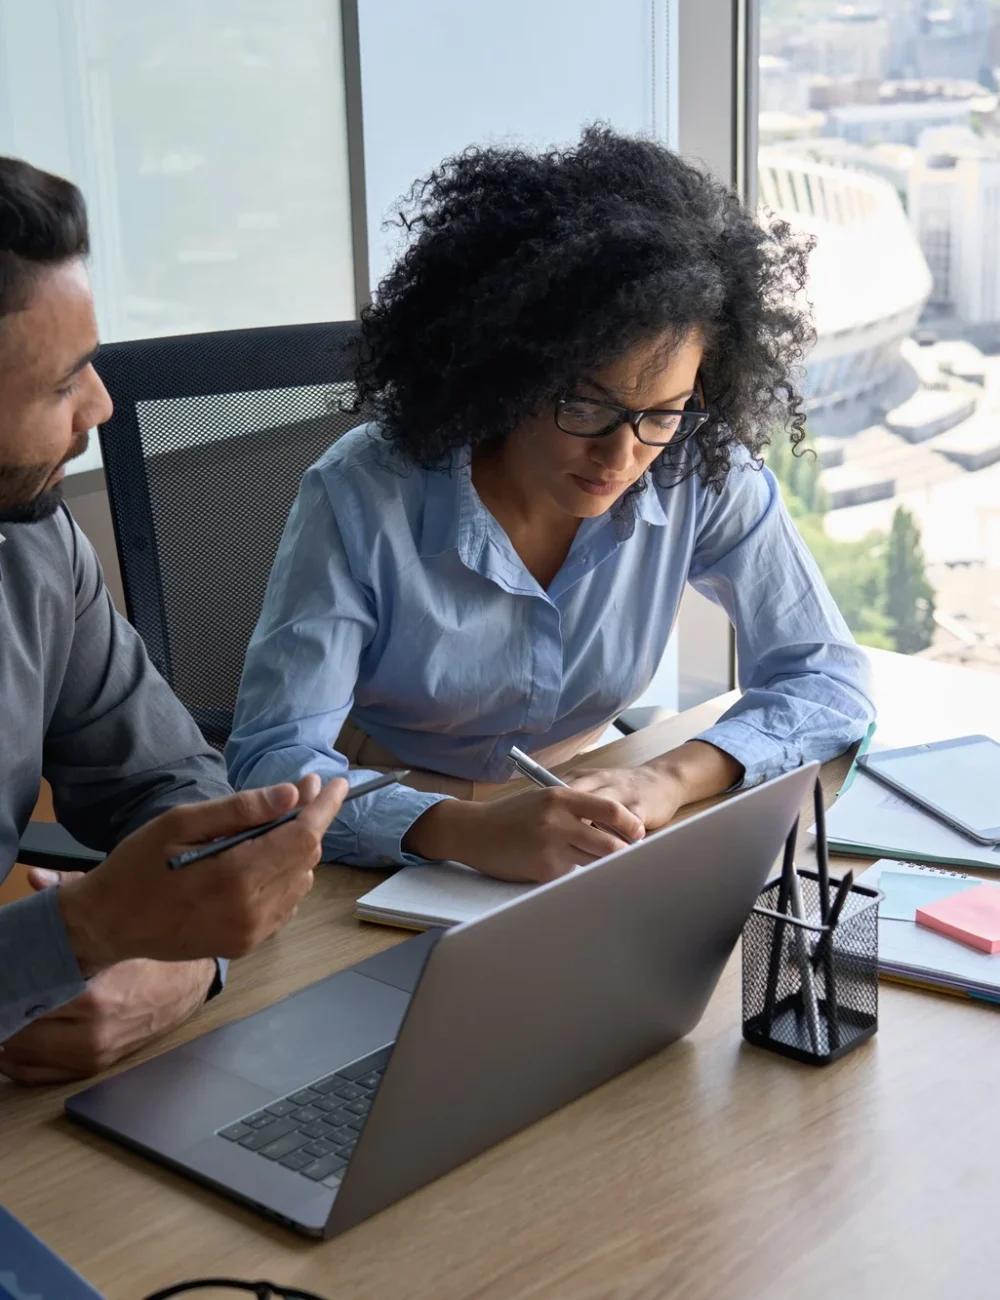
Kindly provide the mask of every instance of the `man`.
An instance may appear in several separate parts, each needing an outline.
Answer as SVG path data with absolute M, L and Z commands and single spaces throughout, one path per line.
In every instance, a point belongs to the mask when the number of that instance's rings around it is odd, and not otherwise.
M 60 500 L 65 464 L 86 449 L 89 429 L 109 419 L 112 403 L 93 366 L 98 335 L 87 273 L 88 232 L 84 201 L 74 185 L 15 160 L 0 158 L 0 859 L 0 861 L 0 881 L 9 873 L 44 776 L 51 782 L 58 819 L 82 842 L 110 853 L 100 866 L 83 877 L 34 870 L 30 881 L 38 893 L 0 908 L 0 1073 L 22 1083 L 61 1081 L 94 1073 L 187 1017 L 221 985 L 225 959 L 248 952 L 284 925 L 310 887 L 324 832 L 341 805 L 347 784 L 337 780 L 321 790 L 318 777 L 232 796 L 221 760 L 205 743 L 192 720 L 150 664 L 138 635 L 113 610 L 94 552 Z M 298 804 L 303 813 L 280 828 L 185 870 L 168 871 L 165 861 L 180 850 L 272 820 Z

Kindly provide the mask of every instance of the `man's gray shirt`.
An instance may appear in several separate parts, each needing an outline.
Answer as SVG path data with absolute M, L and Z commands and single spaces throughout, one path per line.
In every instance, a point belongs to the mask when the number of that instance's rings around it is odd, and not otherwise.
M 36 804 L 42 776 L 51 783 L 57 820 L 84 844 L 107 852 L 134 830 L 171 806 L 229 794 L 224 765 L 203 739 L 194 722 L 150 663 L 139 635 L 113 609 L 95 553 L 64 507 L 46 522 L 4 526 L 0 552 L 0 882 L 17 859 L 19 840 Z M 85 984 L 62 923 L 54 889 L 0 907 L 0 1041 L 83 991 Z

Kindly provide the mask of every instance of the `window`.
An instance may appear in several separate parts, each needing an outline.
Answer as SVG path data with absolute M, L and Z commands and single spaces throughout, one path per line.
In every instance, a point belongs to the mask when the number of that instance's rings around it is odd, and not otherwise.
M 329 0 L 83 0 L 0 0 L 0 150 L 73 179 L 87 196 L 93 236 L 92 273 L 102 336 L 107 341 L 166 334 L 351 317 L 356 313 L 340 8 Z M 91 455 L 72 466 L 76 471 L 98 464 L 95 439 Z
M 94 244 L 91 267 L 104 340 L 350 317 L 397 252 L 399 229 L 383 225 L 399 197 L 442 158 L 480 140 L 515 138 L 536 145 L 573 141 L 584 123 L 599 119 L 676 144 L 678 88 L 684 77 L 702 99 L 691 119 L 703 127 L 731 92 L 729 60 L 719 57 L 720 21 L 732 25 L 729 0 L 706 0 L 697 13 L 714 54 L 679 73 L 677 0 L 384 0 L 0 0 L 0 149 L 77 181 L 88 200 Z M 642 705 L 689 704 L 729 685 L 729 649 L 704 650 L 700 635 L 673 640 Z M 121 605 L 110 521 L 98 475 L 85 475 L 69 488 L 78 518 L 85 519 Z M 71 464 L 73 472 L 100 467 L 96 437 L 87 456 Z M 722 151 L 731 149 L 731 114 L 723 113 Z M 709 622 L 698 608 L 693 623 Z
M 817 314 L 818 340 L 806 363 L 807 434 L 817 458 L 795 460 L 779 439 L 768 456 L 800 527 L 856 636 L 863 642 L 1000 672 L 1000 553 L 994 516 L 1000 485 L 1000 121 L 996 80 L 981 52 L 990 48 L 996 11 L 976 0 L 942 0 L 935 24 L 925 22 L 925 0 L 820 8 L 803 0 L 761 0 L 759 54 L 767 76 L 780 65 L 786 98 L 801 108 L 777 115 L 761 97 L 759 174 L 761 206 L 816 237 L 808 293 Z M 806 206 L 795 200 L 804 193 L 815 199 Z

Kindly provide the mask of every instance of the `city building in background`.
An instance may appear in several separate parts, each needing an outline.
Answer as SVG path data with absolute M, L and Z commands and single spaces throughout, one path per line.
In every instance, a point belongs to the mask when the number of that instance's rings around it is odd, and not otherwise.
M 1000 317 L 1000 137 L 981 136 L 966 128 L 928 132 L 921 136 L 909 173 L 909 214 L 933 276 L 932 304 L 972 326 L 995 326 Z
M 997 68 L 1000 63 L 1000 7 L 987 0 L 873 0 L 863 5 L 819 5 L 813 0 L 762 0 L 761 33 L 759 194 L 761 205 L 815 238 L 807 294 L 814 311 L 818 341 L 806 361 L 804 385 L 810 442 L 818 456 L 798 460 L 776 445 L 772 461 L 798 521 L 851 625 L 863 641 L 1000 671 L 1000 121 Z
M 811 234 L 817 240 L 810 264 L 809 295 L 818 339 L 807 363 L 806 404 L 814 423 L 836 418 L 836 412 L 863 397 L 874 401 L 892 392 L 901 368 L 900 345 L 913 333 L 931 290 L 931 273 L 895 188 L 884 179 L 799 158 L 777 146 L 761 151 L 758 173 L 762 207 L 787 219 L 799 230 Z
M 936 0 L 886 0 L 886 15 L 890 23 L 889 63 L 891 75 L 907 77 L 945 77 L 964 78 L 990 85 L 996 84 L 989 56 L 991 31 L 995 13 L 988 0 L 951 0 L 951 4 Z

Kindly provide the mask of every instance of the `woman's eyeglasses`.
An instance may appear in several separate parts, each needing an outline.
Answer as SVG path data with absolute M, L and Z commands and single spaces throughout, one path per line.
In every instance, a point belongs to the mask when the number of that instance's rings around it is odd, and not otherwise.
M 570 395 L 558 398 L 555 407 L 555 422 L 561 430 L 575 437 L 598 438 L 609 435 L 624 424 L 628 424 L 639 441 L 649 446 L 665 446 L 679 443 L 694 434 L 709 418 L 699 384 L 699 391 L 682 410 L 660 409 L 632 410 L 613 403 Z

